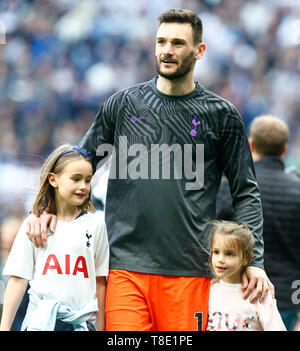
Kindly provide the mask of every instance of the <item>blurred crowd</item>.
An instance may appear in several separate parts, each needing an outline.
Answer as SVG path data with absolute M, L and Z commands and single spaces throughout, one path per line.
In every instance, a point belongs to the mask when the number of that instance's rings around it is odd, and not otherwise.
M 203 21 L 204 29 L 203 39 L 207 46 L 205 57 L 197 63 L 195 80 L 232 102 L 240 112 L 247 128 L 254 117 L 260 114 L 271 113 L 285 120 L 290 127 L 292 134 L 289 151 L 285 159 L 286 166 L 300 168 L 300 0 L 141 0 L 1 0 L 0 5 L 0 197 L 1 253 L 4 258 L 19 224 L 28 210 L 38 182 L 38 170 L 43 160 L 58 143 L 64 142 L 77 143 L 92 122 L 100 105 L 114 92 L 151 78 L 156 74 L 154 56 L 155 35 L 157 27 L 157 17 L 163 10 L 173 7 L 190 9 L 199 14 Z M 97 193 L 103 196 L 103 188 L 98 185 Z

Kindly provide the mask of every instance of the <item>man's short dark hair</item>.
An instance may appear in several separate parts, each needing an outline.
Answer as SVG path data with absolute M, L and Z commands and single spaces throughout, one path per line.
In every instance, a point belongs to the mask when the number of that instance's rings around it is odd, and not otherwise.
M 172 8 L 162 12 L 158 18 L 159 24 L 160 25 L 163 23 L 190 23 L 192 27 L 194 44 L 198 44 L 198 43 L 202 42 L 202 35 L 203 29 L 202 22 L 198 15 L 193 12 L 194 11 L 183 9 L 178 9 Z

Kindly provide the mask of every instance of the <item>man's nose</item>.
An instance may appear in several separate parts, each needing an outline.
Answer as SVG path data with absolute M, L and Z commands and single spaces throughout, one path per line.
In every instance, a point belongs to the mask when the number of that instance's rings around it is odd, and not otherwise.
M 172 43 L 167 42 L 164 46 L 162 50 L 162 53 L 165 55 L 172 56 L 174 53 L 174 49 Z

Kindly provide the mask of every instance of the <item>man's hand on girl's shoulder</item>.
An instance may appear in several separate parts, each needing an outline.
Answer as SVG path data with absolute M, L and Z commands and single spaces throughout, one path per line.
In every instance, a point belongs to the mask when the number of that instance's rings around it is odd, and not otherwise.
M 30 215 L 27 219 L 26 224 L 26 233 L 29 239 L 34 244 L 36 248 L 43 247 L 46 245 L 47 239 L 47 228 L 49 227 L 50 231 L 53 232 L 55 231 L 56 222 L 57 220 L 56 215 L 45 212 L 43 212 L 40 217 L 37 216 L 32 213 Z
M 264 300 L 269 290 L 273 298 L 275 298 L 275 293 L 274 286 L 268 278 L 264 270 L 258 267 L 252 266 L 247 266 L 246 271 L 242 275 L 242 288 L 244 292 L 243 298 L 246 299 L 250 296 L 250 303 L 255 303 L 259 299 L 260 304 Z

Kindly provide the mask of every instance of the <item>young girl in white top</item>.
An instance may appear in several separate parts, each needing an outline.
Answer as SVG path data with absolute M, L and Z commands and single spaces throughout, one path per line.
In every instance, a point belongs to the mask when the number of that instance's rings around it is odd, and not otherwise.
M 4 301 L 0 330 L 10 330 L 17 310 L 29 282 L 29 302 L 25 318 L 22 325 L 22 330 L 57 330 L 54 326 L 60 323 L 72 327 L 66 330 L 105 330 L 104 308 L 106 285 L 106 277 L 108 273 L 109 249 L 106 228 L 103 215 L 95 212 L 91 198 L 91 180 L 95 169 L 91 153 L 80 147 L 67 144 L 58 147 L 48 158 L 41 169 L 40 188 L 34 201 L 33 210 L 34 214 L 39 215 L 45 210 L 58 216 L 55 232 L 48 235 L 47 245 L 43 248 L 36 248 L 26 236 L 26 218 L 17 235 L 2 274 L 10 276 L 7 286 Z
M 274 300 L 269 292 L 262 303 L 250 303 L 248 298 L 247 300 L 243 299 L 242 282 L 241 275 L 243 271 L 250 263 L 253 257 L 252 246 L 253 248 L 253 235 L 246 225 L 225 221 L 214 222 L 214 227 L 211 242 L 211 250 L 210 263 L 215 277 L 211 283 L 209 303 L 208 331 L 260 331 L 264 330 L 273 331 L 282 331 L 286 330 L 277 308 L 275 298 Z

